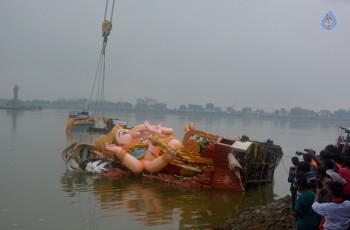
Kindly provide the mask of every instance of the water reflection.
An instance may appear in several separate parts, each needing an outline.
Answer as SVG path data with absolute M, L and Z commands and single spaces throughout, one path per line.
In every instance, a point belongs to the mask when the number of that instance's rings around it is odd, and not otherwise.
M 319 123 L 318 122 L 314 122 L 305 120 L 290 120 L 289 123 L 289 128 L 292 129 L 311 129 L 317 126 L 319 126 Z
M 285 129 L 287 127 L 288 123 L 288 121 L 286 120 L 282 120 L 284 119 L 280 120 L 276 119 L 277 120 L 272 120 L 273 128 L 277 129 L 281 128 L 279 129 Z
M 17 129 L 17 117 L 23 114 L 23 110 L 11 109 L 7 109 L 6 112 L 6 114 L 12 117 L 12 129 L 13 133 L 15 133 Z
M 77 127 L 79 128 L 72 129 L 70 133 L 68 134 L 66 134 L 66 145 L 68 146 L 74 142 L 90 144 L 93 144 L 95 140 L 100 134 L 99 132 L 89 132 L 87 129 L 90 127 Z
M 219 191 L 195 190 L 149 181 L 142 181 L 138 178 L 119 179 L 115 178 L 106 178 L 84 173 L 68 172 L 62 175 L 61 180 L 62 190 L 67 193 L 68 197 L 75 199 L 83 194 L 94 197 L 95 206 L 103 213 L 101 222 L 105 221 L 105 217 L 118 219 L 118 212 L 122 211 L 126 213 L 127 217 L 136 223 L 162 229 L 166 226 L 172 226 L 172 229 L 211 229 L 222 224 L 228 219 L 232 217 L 242 210 L 253 205 L 265 203 L 273 199 L 272 185 L 256 187 L 248 191 L 244 194 L 225 191 Z

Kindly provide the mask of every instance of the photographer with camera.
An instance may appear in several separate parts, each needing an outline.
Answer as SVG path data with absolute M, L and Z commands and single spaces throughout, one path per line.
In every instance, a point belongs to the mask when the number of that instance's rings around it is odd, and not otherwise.
M 319 200 L 320 189 L 316 189 L 316 194 L 314 202 L 312 205 L 312 209 L 317 213 L 322 216 L 323 216 L 323 220 L 322 220 L 320 225 L 320 229 L 330 230 L 331 229 L 344 230 L 348 230 L 350 226 L 350 201 L 343 200 L 342 196 L 343 186 L 344 186 L 341 182 L 329 180 L 327 183 L 327 189 L 330 193 L 332 199 L 331 202 L 324 203 L 320 203 Z
M 303 160 L 309 163 L 311 167 L 311 170 L 314 171 L 320 166 L 322 162 L 321 161 L 319 158 L 319 156 L 317 156 L 315 151 L 311 149 L 304 149 L 305 152 L 296 151 L 296 155 L 304 157 L 303 158 Z
M 316 213 L 312 208 L 312 205 L 314 201 L 315 197 L 315 192 L 309 186 L 307 178 L 304 174 L 299 174 L 297 183 L 296 183 L 298 191 L 300 195 L 297 200 L 296 203 L 294 210 L 295 215 L 297 218 L 297 229 L 300 230 L 318 230 L 318 228 L 321 218 L 321 216 Z
M 291 183 L 290 188 L 291 195 L 292 199 L 292 210 L 294 210 L 297 194 L 297 188 L 294 183 L 299 161 L 299 158 L 295 156 L 291 159 L 293 165 L 290 167 L 289 172 L 288 178 L 288 182 Z

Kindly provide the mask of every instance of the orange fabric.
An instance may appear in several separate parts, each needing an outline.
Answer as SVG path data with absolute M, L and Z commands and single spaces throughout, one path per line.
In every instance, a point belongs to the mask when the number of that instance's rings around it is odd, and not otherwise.
M 313 165 L 316 170 L 318 167 L 318 165 L 316 161 L 314 160 L 312 160 L 311 163 L 312 167 Z

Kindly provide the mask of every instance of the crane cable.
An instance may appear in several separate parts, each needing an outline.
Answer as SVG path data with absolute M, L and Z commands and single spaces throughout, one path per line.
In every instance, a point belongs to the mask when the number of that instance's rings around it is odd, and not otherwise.
M 110 21 L 106 20 L 108 9 L 108 4 L 109 0 L 106 0 L 106 6 L 105 11 L 104 20 L 102 24 L 102 35 L 104 39 L 103 44 L 106 45 L 107 45 L 107 39 L 110 34 L 110 32 L 112 28 L 112 21 L 114 8 L 115 0 L 113 0 L 112 7 L 110 15 Z M 103 53 L 105 50 L 105 46 L 103 46 L 102 51 Z
M 104 115 L 103 107 L 104 101 L 104 93 L 105 71 L 105 58 L 107 42 L 112 28 L 112 23 L 115 0 L 112 1 L 112 5 L 110 11 L 110 20 L 107 20 L 107 16 L 109 9 L 108 4 L 109 6 L 109 0 L 106 0 L 105 12 L 104 16 L 104 20 L 102 24 L 102 34 L 103 40 L 100 57 L 98 63 L 97 69 L 95 75 L 93 86 L 91 92 L 90 97 L 87 108 L 88 111 L 92 102 L 92 98 L 94 93 L 96 82 L 98 82 L 98 86 L 97 88 L 95 106 L 94 105 L 95 110 L 94 113 L 97 120 L 96 123 L 98 126 L 98 121 L 99 117 L 103 117 Z M 91 143 L 93 138 L 91 134 Z M 81 134 L 80 140 L 82 139 L 82 135 Z M 99 116 L 100 114 L 101 112 L 101 116 Z

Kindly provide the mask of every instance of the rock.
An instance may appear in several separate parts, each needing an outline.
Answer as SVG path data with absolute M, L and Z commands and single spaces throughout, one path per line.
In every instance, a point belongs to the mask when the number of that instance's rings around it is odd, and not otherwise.
M 228 221 L 223 225 L 218 227 L 215 227 L 214 230 L 292 230 L 296 229 L 296 221 L 294 217 L 291 202 L 291 196 L 287 195 L 287 196 L 274 201 L 268 204 L 257 207 L 249 208 L 245 210 L 232 219 Z

